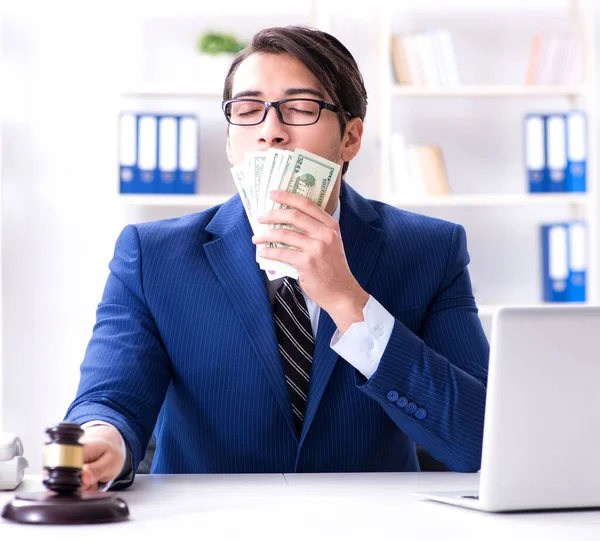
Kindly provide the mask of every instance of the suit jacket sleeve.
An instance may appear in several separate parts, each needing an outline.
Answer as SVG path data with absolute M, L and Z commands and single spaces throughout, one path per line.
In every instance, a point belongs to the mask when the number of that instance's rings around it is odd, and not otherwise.
M 480 469 L 489 346 L 480 322 L 467 269 L 469 260 L 464 229 L 456 224 L 452 234 L 445 272 L 438 289 L 427 309 L 421 330 L 415 335 L 396 317 L 389 341 L 375 373 L 368 380 L 356 373 L 358 387 L 378 402 L 401 430 L 438 460 L 457 471 L 476 471 Z
M 97 309 L 96 323 L 81 366 L 81 377 L 76 397 L 68 409 L 66 419 L 81 424 L 91 420 L 102 420 L 114 425 L 122 434 L 132 459 L 132 472 L 136 470 L 150 438 L 170 381 L 170 361 L 146 300 L 144 290 L 142 253 L 138 229 L 134 226 L 127 226 L 117 240 L 114 256 L 109 265 L 110 272 L 101 301 Z

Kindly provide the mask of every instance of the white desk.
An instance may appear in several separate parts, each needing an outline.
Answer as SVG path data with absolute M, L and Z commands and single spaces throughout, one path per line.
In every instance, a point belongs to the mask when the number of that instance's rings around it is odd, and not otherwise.
M 383 474 L 191 475 L 140 475 L 129 489 L 120 493 L 130 509 L 130 520 L 121 523 L 86 526 L 33 526 L 15 524 L 0 518 L 0 540 L 22 539 L 67 540 L 142 541 L 160 539 L 167 541 L 190 539 L 201 541 L 234 540 L 238 541 L 267 540 L 388 541 L 393 539 L 450 541 L 489 540 L 571 541 L 600 539 L 600 511 L 555 512 L 508 514 L 489 514 L 421 500 L 412 494 L 418 490 L 460 490 L 477 488 L 478 474 L 434 473 L 389 473 Z M 28 476 L 18 490 L 34 491 L 43 490 L 40 476 Z M 14 496 L 14 492 L 0 492 L 0 508 Z

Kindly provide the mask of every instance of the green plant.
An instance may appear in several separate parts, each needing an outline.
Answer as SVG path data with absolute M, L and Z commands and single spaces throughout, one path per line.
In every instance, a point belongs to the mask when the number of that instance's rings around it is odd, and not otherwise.
M 237 39 L 233 34 L 213 32 L 207 32 L 202 34 L 198 40 L 198 49 L 203 53 L 211 55 L 216 55 L 222 53 L 236 53 L 245 48 L 246 44 L 237 40 Z

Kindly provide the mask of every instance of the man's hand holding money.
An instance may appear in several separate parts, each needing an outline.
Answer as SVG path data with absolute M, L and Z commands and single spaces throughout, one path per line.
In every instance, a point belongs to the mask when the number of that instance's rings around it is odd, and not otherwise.
M 275 190 L 270 193 L 271 199 L 285 208 L 276 208 L 258 217 L 258 222 L 262 224 L 286 224 L 294 227 L 266 229 L 252 238 L 255 244 L 271 243 L 292 246 L 295 250 L 283 247 L 261 247 L 258 252 L 261 257 L 287 263 L 293 266 L 298 272 L 300 285 L 306 294 L 332 317 L 340 333 L 344 333 L 354 322 L 363 320 L 363 309 L 370 296 L 361 287 L 350 271 L 345 254 L 338 224 L 335 220 L 314 202 L 303 196 L 281 190 Z

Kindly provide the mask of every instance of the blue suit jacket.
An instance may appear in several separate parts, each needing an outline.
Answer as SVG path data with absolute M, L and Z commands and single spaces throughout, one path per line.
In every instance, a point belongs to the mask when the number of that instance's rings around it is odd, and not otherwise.
M 357 281 L 395 317 L 393 331 L 376 373 L 368 380 L 329 347 L 335 326 L 328 314 L 321 310 L 304 424 L 299 439 L 296 435 L 264 275 L 256 263 L 251 229 L 238 195 L 218 207 L 184 217 L 125 227 L 118 240 L 94 329 L 81 368 L 80 386 L 65 418 L 80 423 L 101 418 L 120 429 L 132 453 L 135 472 L 154 429 L 157 444 L 152 473 L 410 471 L 419 470 L 415 443 L 456 471 L 477 471 L 480 465 L 489 348 L 477 315 L 466 266 L 469 260 L 463 227 L 408 212 L 374 201 L 369 201 L 342 183 L 340 227 L 349 266 Z

